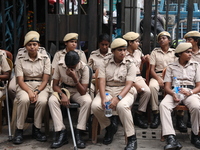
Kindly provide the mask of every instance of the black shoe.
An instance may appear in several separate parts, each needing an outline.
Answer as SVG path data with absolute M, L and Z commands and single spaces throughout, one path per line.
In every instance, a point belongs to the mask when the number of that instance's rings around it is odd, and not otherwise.
M 166 143 L 167 141 L 167 144 L 164 148 L 164 150 L 180 150 L 182 147 L 182 145 L 176 140 L 174 135 L 169 135 L 167 138 Z
M 23 143 L 23 130 L 21 129 L 16 129 L 14 138 L 13 139 L 13 144 L 19 144 Z
M 127 145 L 124 150 L 136 150 L 137 148 L 137 140 L 135 135 L 128 137 L 128 141 Z
M 185 123 L 183 121 L 183 116 L 178 116 L 177 114 L 176 121 L 176 128 L 181 132 L 187 132 L 187 128 Z
M 191 123 L 190 119 L 188 119 L 187 124 L 187 128 L 191 128 Z
M 36 128 L 34 124 L 32 127 L 32 137 L 38 141 L 43 142 L 45 142 L 47 139 L 45 135 L 39 131 L 41 130 L 37 128 Z
M 86 143 L 82 140 L 81 135 L 81 130 L 77 129 L 76 128 L 75 133 L 76 143 L 78 148 L 82 149 L 86 147 L 85 144 Z
M 65 130 L 62 130 L 58 132 L 57 131 L 58 138 L 56 138 L 56 140 L 52 143 L 51 148 L 58 148 L 65 144 L 68 144 L 67 133 L 68 132 L 64 129 Z
M 158 112 L 157 114 L 153 114 L 153 120 L 150 125 L 150 128 L 154 129 L 158 128 L 158 127 L 160 124 L 160 117 Z
M 111 119 L 112 124 L 113 128 L 112 126 L 113 130 L 114 135 L 117 131 L 118 129 L 118 116 L 112 116 Z
M 144 116 L 137 113 L 135 113 L 134 118 L 134 124 L 141 128 L 146 129 L 148 128 L 148 124 L 145 122 L 144 121 Z
M 191 142 L 196 148 L 200 149 L 200 143 L 199 136 L 194 134 L 191 130 Z
M 111 124 L 107 127 L 106 128 L 106 133 L 103 140 L 103 144 L 107 145 L 111 143 L 112 143 L 113 137 L 117 130 L 115 125 L 113 125 L 112 121 Z

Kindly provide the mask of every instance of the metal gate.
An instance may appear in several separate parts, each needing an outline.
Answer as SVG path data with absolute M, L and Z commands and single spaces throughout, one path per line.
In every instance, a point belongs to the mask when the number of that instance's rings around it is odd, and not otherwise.
M 142 37 L 142 45 L 143 53 L 147 54 L 151 52 L 152 48 L 156 46 L 156 36 L 153 36 L 153 41 L 151 35 L 158 35 L 157 25 L 158 21 L 158 15 L 164 16 L 166 21 L 164 29 L 171 32 L 172 28 L 170 22 L 172 18 L 170 13 L 173 13 L 176 26 L 175 31 L 175 40 L 178 41 L 180 29 L 179 23 L 183 18 L 188 20 L 187 21 L 185 32 L 192 30 L 196 30 L 192 26 L 192 20 L 200 18 L 199 8 L 200 0 L 43 0 L 45 1 L 37 0 L 0 0 L 0 48 L 11 51 L 15 57 L 19 47 L 22 47 L 24 36 L 29 30 L 35 30 L 39 32 L 41 36 L 41 45 L 45 47 L 49 53 L 53 56 L 56 51 L 62 48 L 63 44 L 62 40 L 65 34 L 69 32 L 77 32 L 79 36 L 78 46 L 83 50 L 88 50 L 87 56 L 89 56 L 90 52 L 98 47 L 97 42 L 98 35 L 105 31 L 110 35 L 111 40 L 117 37 L 120 37 L 128 31 L 135 31 L 141 33 Z M 105 7 L 105 3 L 109 5 L 109 18 L 107 26 L 103 22 L 103 12 Z M 115 18 L 112 14 L 114 7 L 115 7 L 117 13 Z M 152 15 L 154 15 L 154 22 L 153 26 L 154 30 L 152 30 Z M 143 2 L 144 6 L 140 8 L 137 4 Z M 141 19 L 143 21 L 142 32 L 141 31 Z

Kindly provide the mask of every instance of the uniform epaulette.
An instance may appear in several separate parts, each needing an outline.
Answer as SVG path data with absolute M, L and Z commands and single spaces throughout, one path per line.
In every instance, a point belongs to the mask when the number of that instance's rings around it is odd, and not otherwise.
M 98 54 L 98 52 L 99 51 L 95 50 L 91 52 L 91 56 L 93 54 Z

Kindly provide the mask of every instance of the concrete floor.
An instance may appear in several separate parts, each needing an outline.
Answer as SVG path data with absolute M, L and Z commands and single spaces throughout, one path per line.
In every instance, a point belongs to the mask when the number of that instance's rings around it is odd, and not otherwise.
M 0 135 L 0 150 L 45 150 L 50 149 L 50 147 L 52 140 L 52 122 L 50 122 L 50 133 L 47 142 L 39 142 L 31 138 L 31 124 L 26 124 L 26 126 L 24 132 L 24 140 L 23 144 L 19 145 L 15 145 L 8 141 L 8 128 L 5 124 L 3 127 L 3 131 Z M 137 150 L 163 150 L 164 145 L 165 147 L 165 142 L 160 142 L 161 128 L 160 126 L 158 129 L 141 129 L 137 127 L 136 126 L 137 140 L 138 146 Z M 125 146 L 125 141 L 123 129 L 121 125 L 119 125 L 119 128 L 117 133 L 115 134 L 113 142 L 109 145 L 106 145 L 102 144 L 102 142 L 104 135 L 104 129 L 98 137 L 98 139 L 97 144 L 92 144 L 91 140 L 90 142 L 87 132 L 84 137 L 86 141 L 87 146 L 84 150 L 123 150 L 126 145 Z M 181 133 L 177 130 L 177 138 L 183 146 L 182 150 L 197 150 L 190 142 L 190 133 L 191 129 L 188 129 L 188 133 Z M 68 129 L 69 137 L 69 144 L 65 145 L 60 148 L 57 149 L 59 150 L 73 150 L 73 142 L 71 138 L 70 131 L 70 129 Z

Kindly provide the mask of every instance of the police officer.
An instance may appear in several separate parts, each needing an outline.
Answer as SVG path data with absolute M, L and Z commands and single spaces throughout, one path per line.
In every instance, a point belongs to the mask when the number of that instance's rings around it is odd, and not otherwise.
M 143 120 L 144 116 L 144 114 L 142 113 L 146 112 L 146 109 L 151 95 L 150 90 L 148 86 L 145 81 L 141 75 L 140 68 L 142 61 L 149 61 L 149 55 L 145 55 L 138 49 L 139 47 L 139 34 L 134 32 L 129 32 L 124 35 L 123 36 L 124 39 L 127 40 L 128 45 L 127 49 L 127 53 L 126 55 L 127 59 L 129 59 L 133 62 L 134 62 L 137 68 L 137 71 L 136 80 L 133 84 L 133 85 L 136 89 L 140 97 L 139 100 L 139 104 L 138 109 L 135 114 L 134 117 L 134 121 L 135 125 L 137 125 L 141 128 L 146 128 L 148 127 L 147 123 Z
M 54 58 L 53 56 L 52 66 L 53 72 L 54 70 L 58 64 L 59 60 L 60 61 L 64 62 L 63 61 L 66 53 L 73 50 L 77 52 L 79 54 L 80 60 L 84 62 L 85 63 L 87 63 L 87 60 L 84 52 L 80 50 L 76 49 L 77 45 L 78 35 L 77 33 L 68 33 L 68 35 L 67 33 L 63 39 L 64 42 L 66 47 L 64 47 L 66 48 L 55 53 Z
M 151 78 L 149 83 L 149 87 L 151 91 L 151 96 L 150 100 L 153 113 L 153 119 L 150 125 L 150 128 L 154 128 L 153 129 L 158 127 L 160 123 L 159 111 L 158 107 L 159 103 L 158 98 L 158 93 L 160 89 L 164 87 L 164 85 L 162 77 L 162 72 L 164 68 L 166 68 L 169 63 L 173 62 L 176 58 L 174 54 L 174 49 L 170 48 L 170 46 L 171 36 L 168 32 L 164 31 L 160 33 L 159 33 L 157 37 L 158 42 L 160 46 L 160 48 L 156 48 L 151 52 L 150 57 L 150 65 L 151 67 L 150 74 L 152 78 Z
M 107 56 L 112 54 L 110 47 L 109 49 L 110 43 L 110 39 L 109 35 L 104 33 L 105 34 L 101 34 L 99 37 L 98 41 L 99 45 L 99 49 L 92 51 L 88 60 L 88 65 L 92 68 L 95 73 L 96 69 L 98 69 L 100 65 L 103 61 L 103 58 Z
M 191 115 L 192 129 L 191 134 L 191 143 L 196 147 L 200 149 L 200 142 L 198 134 L 199 132 L 200 113 L 199 109 L 200 105 L 200 95 L 199 97 L 200 89 L 200 65 L 198 62 L 190 60 L 192 56 L 192 47 L 191 43 L 180 43 L 177 47 L 175 51 L 176 56 L 180 58 L 174 62 L 169 64 L 167 68 L 164 80 L 165 84 L 165 90 L 167 95 L 164 98 L 161 102 L 159 107 L 160 111 L 160 115 L 162 126 L 162 134 L 167 137 L 167 145 L 163 148 L 166 150 L 174 150 L 181 149 L 181 145 L 175 138 L 175 129 L 174 131 L 171 115 L 171 113 L 176 106 L 180 103 L 182 103 L 186 105 L 189 109 L 189 111 Z M 173 90 L 174 81 L 173 77 L 178 77 L 176 78 L 180 81 L 180 85 L 184 87 L 185 88 L 180 88 L 180 93 L 184 94 L 184 98 L 181 102 L 177 95 Z
M 200 37 L 200 33 L 197 31 L 191 31 L 187 32 L 184 36 L 184 37 L 186 40 L 186 42 L 188 42 L 192 44 L 192 56 L 191 60 L 195 61 L 200 62 L 200 50 L 199 45 L 200 47 L 199 43 Z M 190 114 L 188 112 L 188 116 L 187 127 L 190 127 L 191 128 Z
M 80 109 L 78 119 L 78 123 L 75 132 L 75 136 L 78 149 L 79 148 L 85 148 L 85 143 L 82 139 L 81 136 L 81 132 L 86 129 L 86 124 L 90 114 L 91 110 L 91 104 L 92 100 L 90 96 L 87 92 L 87 90 L 89 82 L 89 68 L 84 62 L 80 61 L 80 58 L 77 52 L 73 51 L 70 51 L 65 54 L 64 62 L 59 61 L 59 63 L 56 67 L 54 71 L 53 80 L 53 90 L 58 93 L 59 97 L 54 95 L 53 95 L 49 98 L 49 102 L 48 102 L 54 126 L 55 131 L 59 137 L 52 143 L 51 148 L 56 148 L 60 147 L 64 144 L 68 143 L 67 137 L 66 128 L 63 122 L 61 108 L 60 110 L 60 105 L 67 106 L 70 104 L 70 101 L 74 101 L 80 104 Z M 69 98 L 69 94 L 68 93 L 68 98 L 60 88 L 64 88 L 68 90 L 71 96 Z M 59 85 L 60 81 L 62 81 L 62 82 L 61 86 Z
M 9 77 L 9 72 L 11 69 L 6 59 L 6 55 L 5 51 L 1 50 L 0 51 L 0 99 L 5 93 L 5 86 L 3 81 L 8 79 Z
M 104 62 L 99 68 L 99 74 L 98 76 L 100 85 L 99 92 L 94 99 L 91 107 L 94 114 L 97 118 L 99 123 L 100 123 L 101 129 L 106 129 L 106 133 L 102 142 L 106 145 L 112 143 L 113 137 L 117 130 L 116 124 L 115 124 L 108 118 L 104 115 L 105 104 L 106 100 L 107 102 L 105 92 L 109 93 L 112 97 L 111 101 L 110 108 L 117 111 L 118 114 L 124 128 L 126 136 L 128 137 L 128 143 L 124 150 L 135 150 L 137 147 L 137 143 L 133 121 L 131 110 L 134 101 L 133 90 L 131 89 L 133 81 L 135 83 L 136 71 L 136 66 L 124 57 L 126 56 L 127 42 L 120 38 L 116 38 L 111 44 L 111 48 L 113 55 L 104 58 Z
M 9 97 L 13 102 L 16 96 L 16 83 L 17 85 L 16 80 L 15 74 L 10 81 L 9 84 L 8 89 Z M 17 62 L 19 57 L 20 57 L 26 53 L 27 53 L 27 51 L 26 47 L 22 47 L 24 48 L 19 48 L 15 61 L 14 65 L 16 65 Z M 46 49 L 43 47 L 39 46 L 38 50 L 39 52 L 40 53 L 46 55 L 47 55 Z M 40 37 L 39 33 L 35 31 L 30 31 L 25 35 L 28 36 L 30 34 L 35 34 Z
M 198 43 L 198 41 L 200 38 L 200 33 L 197 31 L 191 31 L 187 32 L 184 36 L 184 37 L 186 40 L 186 42 L 190 42 L 192 45 L 192 57 L 191 59 L 195 61 L 200 62 L 200 50 L 199 46 L 200 46 Z
M 27 116 L 28 110 L 30 103 L 35 103 L 34 118 L 34 122 L 32 130 L 32 136 L 37 140 L 42 142 L 46 141 L 46 136 L 41 133 L 40 130 L 42 123 L 42 119 L 45 112 L 48 97 L 49 93 L 49 86 L 47 85 L 50 74 L 50 68 L 51 66 L 49 57 L 38 52 L 39 44 L 39 38 L 38 34 L 34 33 L 28 34 L 25 37 L 24 44 L 26 48 L 27 52 L 20 56 L 16 64 L 15 71 L 18 85 L 17 86 L 16 94 L 17 106 L 17 127 L 13 141 L 14 144 L 21 144 L 23 141 L 23 131 L 25 120 Z

